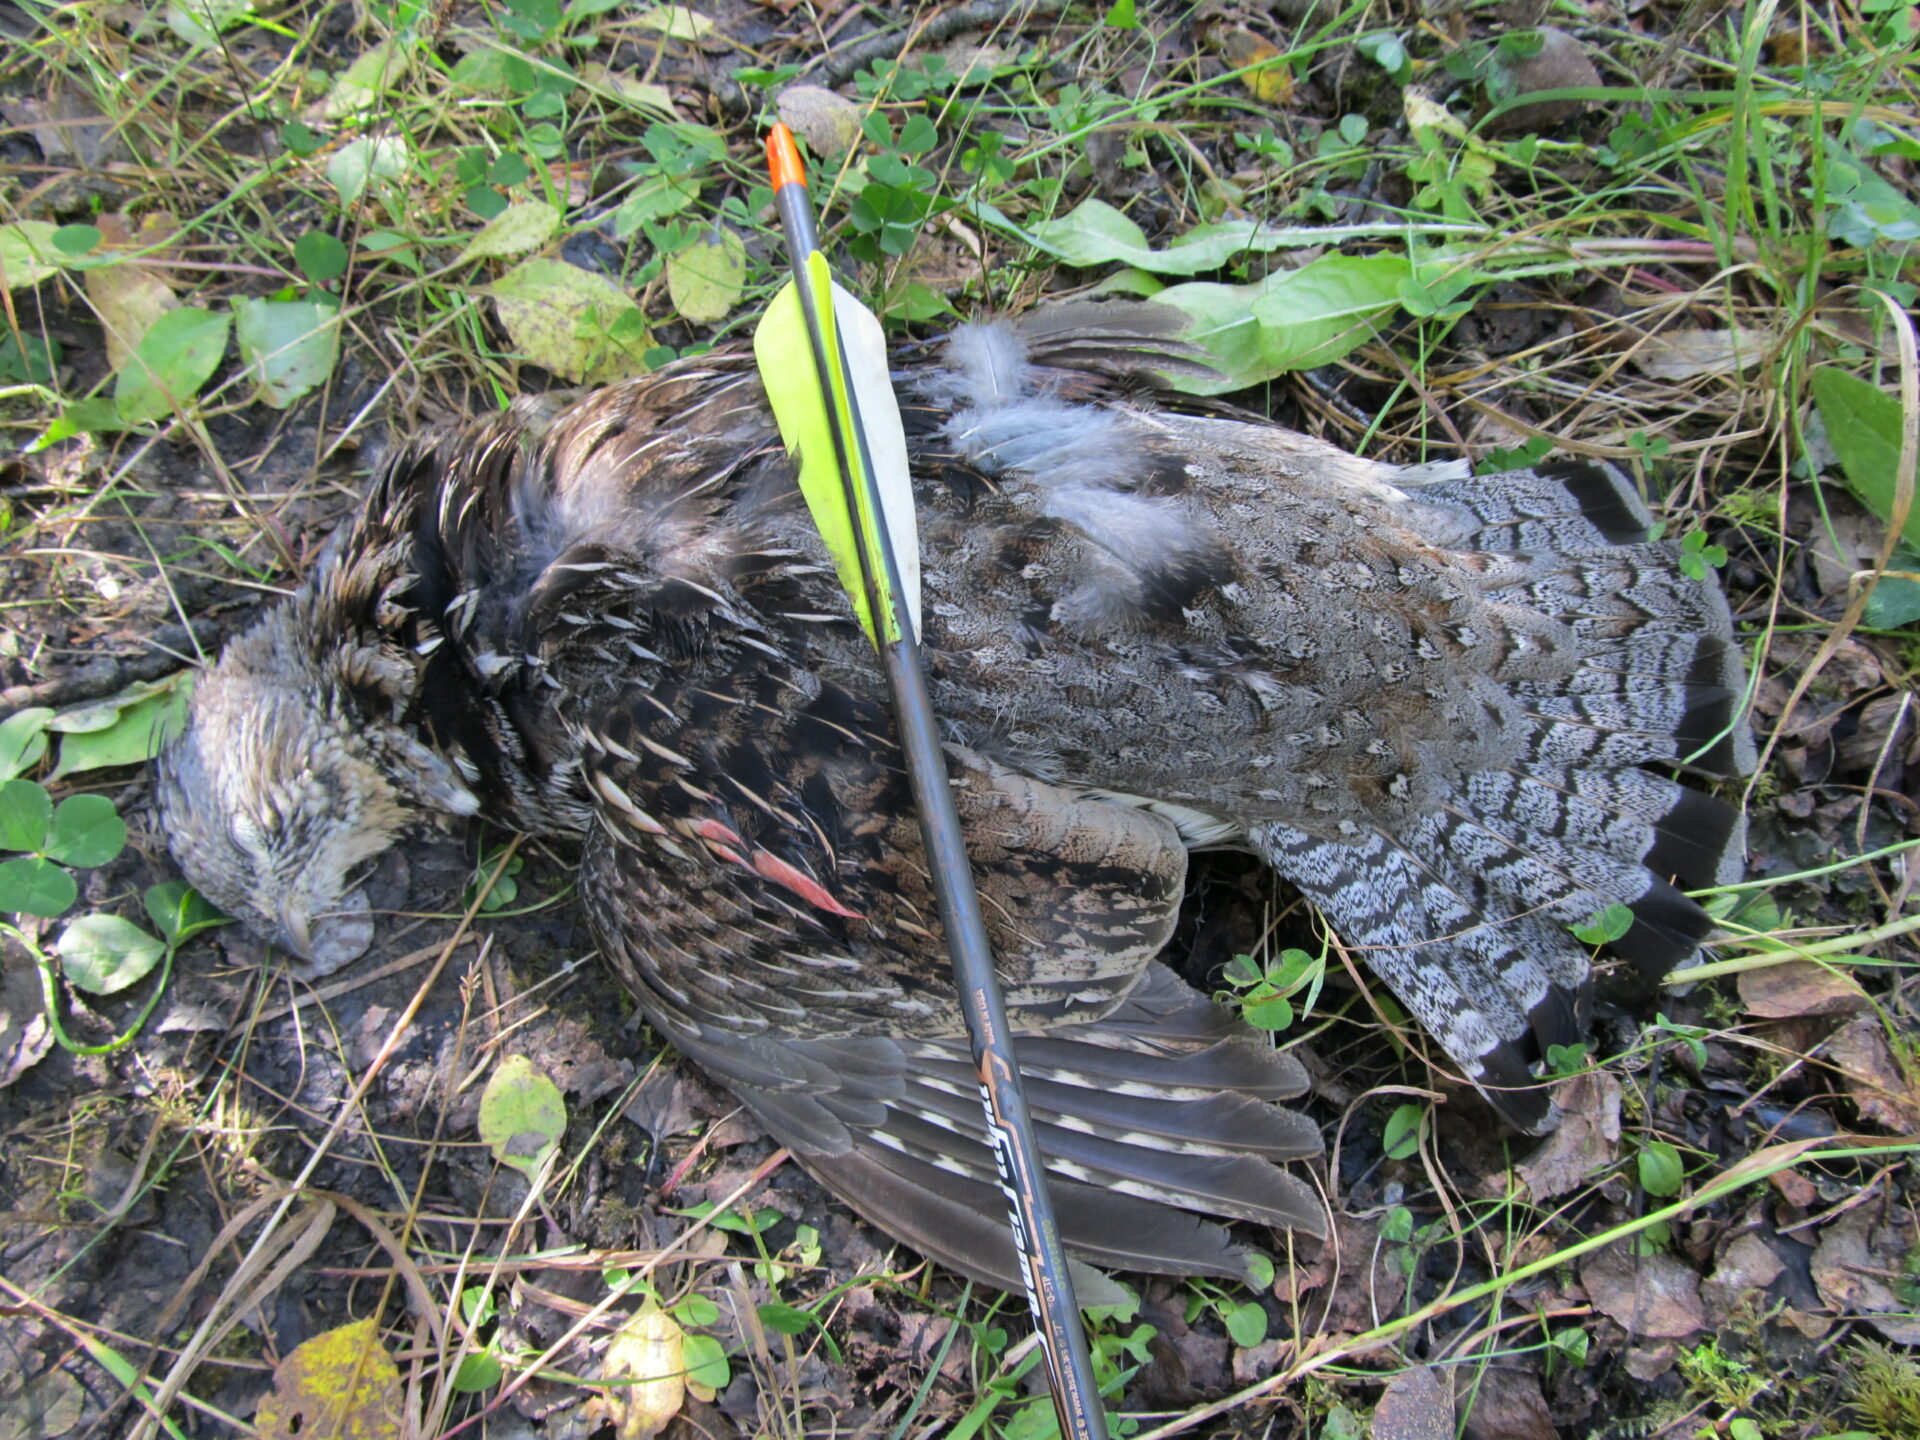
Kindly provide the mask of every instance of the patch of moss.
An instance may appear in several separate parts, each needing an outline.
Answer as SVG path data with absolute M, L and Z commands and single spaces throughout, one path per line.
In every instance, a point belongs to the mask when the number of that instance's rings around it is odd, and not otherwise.
M 1890 1346 L 1864 1338 L 1854 1347 L 1848 1360 L 1857 1393 L 1847 1405 L 1867 1428 L 1882 1440 L 1920 1440 L 1920 1363 Z

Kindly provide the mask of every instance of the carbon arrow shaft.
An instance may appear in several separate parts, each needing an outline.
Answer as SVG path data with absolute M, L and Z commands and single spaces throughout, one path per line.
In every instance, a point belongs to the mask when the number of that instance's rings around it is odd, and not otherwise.
M 889 680 L 897 723 L 980 1085 L 989 1141 L 1009 1208 L 1015 1249 L 1043 1350 L 1061 1434 L 1069 1440 L 1107 1440 L 1104 1412 L 1024 1093 L 988 937 L 966 854 L 922 661 L 887 526 L 846 357 L 829 344 L 808 260 L 820 248 L 803 166 L 788 127 L 776 123 L 767 142 L 769 169 L 823 393 L 831 398 L 840 379 L 853 414 L 852 435 L 833 430 L 847 503 L 859 530 L 866 515 L 878 521 L 857 547 L 879 651 Z

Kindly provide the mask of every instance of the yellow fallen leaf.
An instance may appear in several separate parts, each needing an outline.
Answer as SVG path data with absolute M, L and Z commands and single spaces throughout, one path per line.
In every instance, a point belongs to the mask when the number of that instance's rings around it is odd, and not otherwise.
M 309 1339 L 285 1357 L 275 1371 L 273 1391 L 263 1400 L 253 1422 L 263 1440 L 399 1440 L 403 1433 L 400 1405 L 400 1379 L 396 1366 L 379 1342 L 376 1323 L 370 1318 L 348 1324 Z
M 1284 105 L 1292 100 L 1294 88 L 1293 76 L 1277 46 L 1246 29 L 1235 27 L 1215 29 L 1211 39 L 1229 65 L 1237 70 L 1252 66 L 1261 66 L 1238 78 L 1256 100 L 1269 105 Z
M 679 1325 L 652 1300 L 626 1321 L 610 1344 L 602 1366 L 603 1392 L 620 1440 L 649 1440 L 679 1413 L 686 1397 L 686 1363 L 684 1353 L 684 1333 Z

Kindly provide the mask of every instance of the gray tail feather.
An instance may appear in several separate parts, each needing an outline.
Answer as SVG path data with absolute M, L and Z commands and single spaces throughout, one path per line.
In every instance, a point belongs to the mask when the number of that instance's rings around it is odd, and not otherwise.
M 1015 1294 L 1025 1288 L 1008 1232 L 1006 1199 L 996 1183 L 956 1175 L 925 1161 L 875 1146 L 866 1146 L 810 1170 L 822 1184 L 855 1210 L 920 1253 L 961 1274 Z M 1076 1295 L 1082 1305 L 1116 1303 L 1120 1292 L 1099 1271 L 1208 1275 L 1245 1281 L 1252 1278 L 1245 1251 L 1235 1246 L 1225 1228 L 1197 1216 L 1081 1184 L 1053 1179 L 1048 1186 L 1073 1270 Z
M 1650 976 L 1684 963 L 1711 931 L 1711 920 L 1668 877 L 1693 885 L 1716 883 L 1737 863 L 1742 830 L 1737 809 L 1650 772 L 1544 769 L 1531 772 L 1503 771 L 1472 777 L 1460 808 L 1425 818 L 1403 836 L 1374 835 L 1361 844 L 1333 844 L 1284 826 L 1263 827 L 1253 838 L 1277 869 L 1299 884 L 1464 1070 L 1517 1125 L 1534 1131 L 1550 1120 L 1544 1092 L 1533 1087 L 1529 1064 L 1553 1046 L 1583 1039 L 1589 950 L 1568 930 L 1614 902 L 1627 906 L 1634 923 L 1610 948 Z
M 1313 1191 L 1277 1163 L 1319 1153 L 1319 1135 L 1311 1122 L 1270 1102 L 1304 1092 L 1307 1080 L 1298 1063 L 1155 964 L 1128 1000 L 1100 1021 L 1017 1037 L 1015 1043 L 1066 1249 L 1089 1265 L 1150 1272 L 1245 1276 L 1245 1261 L 1210 1215 L 1324 1234 L 1325 1214 Z M 736 1086 L 736 1090 L 772 1133 L 807 1161 L 818 1158 L 818 1178 L 871 1221 L 962 1273 L 1010 1289 L 1019 1284 L 967 1042 L 957 1038 L 901 1041 L 906 1082 L 851 1110 L 843 1143 L 824 1153 L 808 1146 L 804 1118 L 826 1096 L 808 1095 L 794 1114 L 794 1097 Z
M 1614 468 L 1575 462 L 1419 487 L 1415 503 L 1453 510 L 1455 524 L 1438 526 L 1445 544 L 1513 558 L 1494 568 L 1487 593 L 1563 620 L 1584 646 L 1584 664 L 1571 679 L 1513 679 L 1508 688 L 1522 703 L 1521 761 L 1513 768 L 1470 776 L 1453 809 L 1421 819 L 1406 833 L 1337 844 L 1283 825 L 1260 827 L 1252 838 L 1276 868 L 1299 884 L 1501 1111 L 1524 1130 L 1545 1129 L 1554 1117 L 1530 1066 L 1549 1046 L 1582 1040 L 1589 968 L 1587 949 L 1568 930 L 1613 902 L 1628 906 L 1634 923 L 1610 948 L 1648 975 L 1685 963 L 1711 931 L 1711 919 L 1681 891 L 1736 879 L 1742 861 L 1744 825 L 1736 808 L 1642 767 L 1653 762 L 1726 777 L 1751 770 L 1755 747 L 1739 715 L 1747 675 L 1720 587 L 1682 574 L 1672 543 L 1647 543 L 1650 517 L 1626 476 Z

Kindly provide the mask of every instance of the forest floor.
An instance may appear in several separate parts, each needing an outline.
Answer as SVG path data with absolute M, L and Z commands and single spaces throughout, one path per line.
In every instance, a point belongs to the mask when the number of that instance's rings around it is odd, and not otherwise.
M 1042 1437 L 1053 1432 L 1021 1306 L 956 1282 L 849 1216 L 711 1086 L 660 1048 L 599 962 L 569 895 L 569 859 L 492 834 L 425 835 L 381 864 L 375 951 L 312 982 L 185 895 L 146 810 L 146 761 L 202 658 L 304 573 L 391 437 L 525 393 L 629 375 L 750 330 L 783 264 L 759 156 L 767 123 L 786 118 L 808 145 L 835 264 L 903 332 L 1093 289 L 1162 294 L 1230 334 L 1217 360 L 1236 402 L 1380 459 L 1471 458 L 1482 471 L 1568 453 L 1627 468 L 1701 572 L 1718 569 L 1755 668 L 1759 773 L 1724 792 L 1750 813 L 1750 881 L 1706 898 L 1726 929 L 1701 975 L 1606 990 L 1589 1054 L 1559 1055 L 1566 1123 L 1544 1143 L 1506 1134 L 1281 884 L 1231 855 L 1198 867 L 1172 958 L 1198 983 L 1221 989 L 1223 968 L 1326 983 L 1277 1036 L 1309 1064 L 1336 1227 L 1327 1243 L 1263 1234 L 1277 1267 L 1267 1289 L 1135 1279 L 1136 1301 L 1092 1318 L 1117 1434 L 1351 1437 L 1920 1437 L 1920 1217 L 1913 1159 L 1920 1118 L 1910 851 L 1920 840 L 1920 517 L 1911 511 L 1920 386 L 1911 328 L 1920 228 L 1920 11 L 1898 0 L 1826 8 L 1592 0 L 1165 7 L 986 0 L 921 11 L 829 4 L 248 0 L 0 0 L 0 713 L 0 910 L 8 911 L 0 1021 L 0 1437 L 308 1434 L 329 1369 L 363 1436 L 573 1437 L 615 1433 L 624 1373 L 689 1372 L 669 1437 Z M 501 1164 L 482 1134 L 553 1127 L 541 1165 Z M 669 1318 L 650 1361 L 621 1348 L 656 1302 Z

